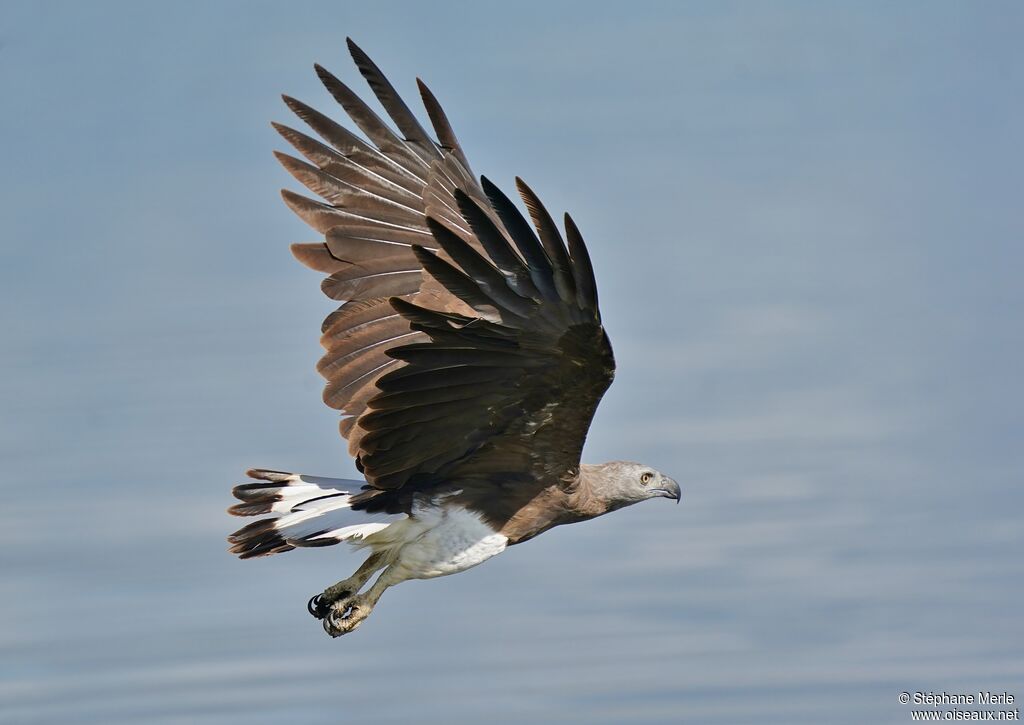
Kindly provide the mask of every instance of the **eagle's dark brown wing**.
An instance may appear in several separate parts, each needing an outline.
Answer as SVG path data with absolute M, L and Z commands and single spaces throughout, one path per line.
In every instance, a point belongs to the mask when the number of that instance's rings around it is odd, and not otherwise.
M 327 238 L 324 242 L 292 246 L 300 261 L 329 275 L 322 285 L 326 295 L 345 302 L 325 320 L 322 341 L 327 351 L 318 367 L 328 381 L 323 399 L 345 415 L 340 429 L 370 486 L 361 499 L 366 508 L 398 508 L 410 493 L 457 479 L 547 486 L 574 475 L 589 424 L 614 371 L 612 352 L 600 322 L 593 271 L 579 231 L 566 215 L 567 247 L 556 225 L 530 188 L 516 181 L 536 228 L 536 233 L 514 204 L 485 178 L 478 184 L 440 106 L 421 82 L 419 87 L 439 141 L 433 141 L 371 60 L 349 40 L 353 59 L 400 132 L 396 133 L 340 81 L 318 66 L 320 79 L 368 139 L 368 143 L 302 103 L 286 97 L 286 102 L 330 147 L 285 126 L 275 126 L 312 164 L 279 153 L 283 165 L 301 182 L 324 199 L 321 203 L 286 191 L 283 196 L 291 208 Z

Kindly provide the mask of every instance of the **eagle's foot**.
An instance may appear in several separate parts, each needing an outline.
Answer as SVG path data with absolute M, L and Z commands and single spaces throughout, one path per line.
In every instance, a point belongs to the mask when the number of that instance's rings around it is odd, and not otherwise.
M 307 609 L 311 615 L 318 619 L 323 620 L 329 613 L 334 604 L 352 596 L 358 588 L 349 582 L 351 580 L 345 580 L 325 589 L 323 593 L 314 596 L 307 602 Z
M 349 598 L 340 600 L 334 603 L 323 618 L 323 628 L 331 637 L 335 638 L 355 630 L 370 613 L 372 609 L 371 605 L 358 596 L 354 596 Z

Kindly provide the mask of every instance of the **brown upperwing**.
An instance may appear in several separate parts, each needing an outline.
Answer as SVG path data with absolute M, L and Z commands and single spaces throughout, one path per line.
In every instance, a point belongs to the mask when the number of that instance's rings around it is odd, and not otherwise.
M 433 142 L 377 67 L 349 40 L 353 59 L 402 135 L 397 134 L 342 82 L 317 65 L 320 79 L 371 143 L 366 142 L 308 106 L 286 96 L 285 101 L 330 147 L 285 126 L 274 126 L 311 164 L 279 153 L 286 170 L 325 201 L 319 202 L 285 191 L 287 205 L 326 238 L 324 242 L 292 245 L 294 254 L 304 264 L 329 275 L 321 285 L 328 296 L 345 302 L 324 321 L 322 342 L 327 351 L 317 367 L 328 381 L 323 400 L 346 415 L 339 427 L 369 484 L 355 506 L 369 510 L 408 510 L 412 494 L 453 480 L 494 523 L 508 519 L 540 490 L 552 485 L 572 488 L 590 419 L 614 372 L 612 352 L 601 324 L 592 269 L 583 241 L 571 219 L 566 215 L 567 247 L 553 221 L 532 191 L 517 178 L 518 188 L 534 222 L 536 233 L 511 201 L 487 180 L 476 182 L 441 107 L 422 81 L 419 88 L 440 143 Z

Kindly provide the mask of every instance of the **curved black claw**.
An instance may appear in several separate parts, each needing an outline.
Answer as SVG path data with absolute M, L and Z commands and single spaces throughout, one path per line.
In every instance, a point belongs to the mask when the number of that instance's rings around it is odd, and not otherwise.
M 345 633 L 336 627 L 331 621 L 331 618 L 328 616 L 323 618 L 322 625 L 326 633 L 334 639 Z
M 331 603 L 326 601 L 321 594 L 317 594 L 310 599 L 307 604 L 307 610 L 312 616 L 318 619 L 323 620 L 331 610 Z

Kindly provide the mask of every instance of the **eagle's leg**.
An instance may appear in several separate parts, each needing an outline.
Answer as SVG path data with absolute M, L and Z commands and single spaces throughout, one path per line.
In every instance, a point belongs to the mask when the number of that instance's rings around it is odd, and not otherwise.
M 335 603 L 346 599 L 357 593 L 366 583 L 374 573 L 385 565 L 382 552 L 375 552 L 362 564 L 352 576 L 329 587 L 320 594 L 313 596 L 307 604 L 308 612 L 318 619 L 324 619 L 328 614 Z
M 337 637 L 355 630 L 369 615 L 384 591 L 391 586 L 405 580 L 406 577 L 399 573 L 396 567 L 388 567 L 365 593 L 354 595 L 335 603 L 323 621 L 323 627 L 330 636 Z

